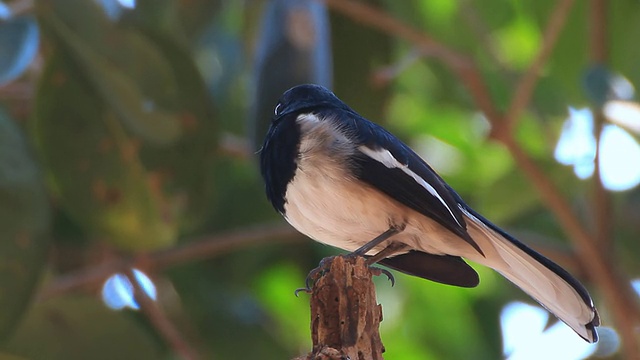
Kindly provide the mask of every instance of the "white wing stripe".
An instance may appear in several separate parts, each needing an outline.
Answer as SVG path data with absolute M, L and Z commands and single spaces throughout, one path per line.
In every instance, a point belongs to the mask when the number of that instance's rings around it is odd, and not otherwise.
M 455 216 L 453 212 L 436 190 L 436 189 L 414 172 L 406 165 L 401 163 L 386 149 L 374 150 L 366 146 L 362 145 L 358 149 L 363 153 L 373 159 L 383 164 L 388 168 L 396 168 L 400 169 L 416 181 L 420 185 L 441 202 L 449 212 L 458 225 L 462 226 Z
M 296 119 L 297 123 L 303 123 L 307 122 L 312 123 L 320 123 L 321 119 L 316 115 L 312 113 L 303 113 L 299 115 L 298 115 Z

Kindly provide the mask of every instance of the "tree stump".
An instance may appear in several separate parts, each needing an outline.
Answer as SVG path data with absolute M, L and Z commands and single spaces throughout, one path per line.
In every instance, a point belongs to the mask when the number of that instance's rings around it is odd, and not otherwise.
M 379 333 L 379 325 L 382 320 L 382 310 L 381 305 L 377 304 L 374 285 L 372 281 L 373 272 L 366 263 L 364 258 L 357 256 L 338 256 L 325 259 L 321 264 L 322 269 L 320 277 L 313 287 L 311 297 L 311 323 L 313 351 L 305 358 L 311 360 L 339 359 L 362 360 L 381 360 L 384 349 Z

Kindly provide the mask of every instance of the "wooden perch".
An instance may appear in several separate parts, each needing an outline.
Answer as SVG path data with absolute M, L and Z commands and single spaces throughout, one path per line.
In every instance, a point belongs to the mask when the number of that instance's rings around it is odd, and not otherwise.
M 297 359 L 320 360 L 338 359 L 343 360 L 374 360 L 383 359 L 382 354 L 384 350 L 379 333 L 379 325 L 382 320 L 382 310 L 381 305 L 377 304 L 374 285 L 372 281 L 373 272 L 365 262 L 365 258 L 354 256 L 338 256 L 325 259 L 321 264 L 320 277 L 313 287 L 311 297 L 311 323 L 313 350 L 309 355 Z

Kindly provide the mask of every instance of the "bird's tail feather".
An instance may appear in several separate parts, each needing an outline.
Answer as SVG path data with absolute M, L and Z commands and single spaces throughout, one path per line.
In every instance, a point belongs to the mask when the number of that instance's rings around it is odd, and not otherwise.
M 514 283 L 562 321 L 572 328 L 576 333 L 589 342 L 597 342 L 597 333 L 595 327 L 599 325 L 599 317 L 592 300 L 584 287 L 566 271 L 545 257 L 527 247 L 469 208 L 463 210 L 467 218 L 468 231 L 471 236 L 479 245 L 485 254 L 484 258 L 479 254 L 466 257 L 471 260 L 492 268 Z

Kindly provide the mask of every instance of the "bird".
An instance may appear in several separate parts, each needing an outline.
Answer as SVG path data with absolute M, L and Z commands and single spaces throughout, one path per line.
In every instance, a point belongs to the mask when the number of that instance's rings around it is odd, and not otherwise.
M 371 261 L 410 275 L 449 285 L 472 288 L 479 284 L 479 275 L 464 259 L 493 269 L 520 288 L 589 343 L 597 342 L 600 319 L 591 296 L 584 286 L 563 268 L 527 246 L 476 212 L 418 155 L 408 146 L 381 126 L 362 117 L 328 89 L 314 83 L 295 86 L 283 93 L 275 106 L 270 125 L 259 153 L 260 170 L 269 202 L 295 229 L 314 240 L 366 257 Z

